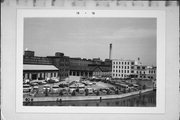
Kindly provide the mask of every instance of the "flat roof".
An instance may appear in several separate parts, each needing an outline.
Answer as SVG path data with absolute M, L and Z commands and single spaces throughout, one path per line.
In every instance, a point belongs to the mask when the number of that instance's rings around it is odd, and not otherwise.
M 27 64 L 23 64 L 23 70 L 58 70 L 58 68 L 54 67 L 56 66 L 50 65 L 37 65 Z

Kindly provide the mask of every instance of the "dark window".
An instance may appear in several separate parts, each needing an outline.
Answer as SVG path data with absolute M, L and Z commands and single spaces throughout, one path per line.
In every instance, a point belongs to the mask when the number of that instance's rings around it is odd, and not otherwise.
M 131 69 L 134 69 L 134 66 L 131 66 Z
M 134 65 L 134 62 L 131 62 L 131 65 Z

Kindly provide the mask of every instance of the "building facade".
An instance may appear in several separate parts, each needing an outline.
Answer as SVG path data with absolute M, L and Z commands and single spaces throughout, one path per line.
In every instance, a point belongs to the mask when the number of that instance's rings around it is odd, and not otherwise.
M 134 73 L 133 67 L 135 63 L 135 61 L 131 60 L 125 60 L 119 59 L 116 59 L 112 60 L 112 78 L 129 78 L 132 73 Z
M 59 78 L 59 80 L 62 80 L 70 76 L 74 76 L 91 77 L 94 75 L 95 76 L 111 76 L 112 66 L 112 61 L 108 59 L 107 59 L 104 61 L 103 61 L 99 58 L 88 59 L 84 58 L 83 59 L 79 58 L 73 58 L 66 56 L 64 56 L 64 53 L 57 52 L 56 51 L 55 56 L 51 56 L 43 57 L 35 56 L 35 52 L 33 51 L 29 51 L 29 50 L 24 52 L 24 57 L 23 62 L 24 66 L 23 73 L 23 78 L 26 79 L 44 79 L 48 78 L 55 77 Z
M 145 79 L 156 79 L 156 67 L 152 66 L 142 65 L 142 63 L 141 63 L 139 58 L 138 57 L 138 61 L 132 60 L 121 60 L 117 59 L 112 61 L 112 77 L 115 78 L 128 78 Z
M 56 52 L 55 56 L 42 57 L 36 56 L 35 55 L 34 51 L 30 51 L 28 50 L 24 52 L 23 61 L 23 78 L 26 79 L 34 80 L 39 79 L 44 79 L 54 77 L 61 79 L 64 79 L 69 76 L 69 57 L 66 56 L 65 57 L 63 53 Z

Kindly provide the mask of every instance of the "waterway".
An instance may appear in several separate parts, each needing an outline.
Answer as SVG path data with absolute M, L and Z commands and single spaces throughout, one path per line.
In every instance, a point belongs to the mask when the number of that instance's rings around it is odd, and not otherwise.
M 98 100 L 86 100 L 80 101 L 82 100 L 66 101 L 57 102 L 51 101 L 36 102 L 30 103 L 23 103 L 23 105 L 28 106 L 105 106 L 114 107 L 118 106 L 131 107 L 155 107 L 156 105 L 156 93 L 155 91 L 151 91 L 151 92 L 144 93 L 141 95 L 134 95 L 129 97 L 117 99 L 110 99 L 104 100 L 106 99 Z

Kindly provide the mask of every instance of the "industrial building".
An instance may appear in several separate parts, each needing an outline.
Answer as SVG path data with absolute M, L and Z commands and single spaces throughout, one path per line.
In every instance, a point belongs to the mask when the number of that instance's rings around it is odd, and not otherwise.
M 131 74 L 135 73 L 134 72 L 133 67 L 135 63 L 135 61 L 131 60 L 125 60 L 119 59 L 116 59 L 112 60 L 112 77 L 115 78 L 129 78 Z
M 112 77 L 115 78 L 129 78 L 146 79 L 156 79 L 156 67 L 152 66 L 141 65 L 143 64 L 141 63 L 139 57 L 137 61 L 133 60 L 128 60 L 116 59 L 112 60 Z

